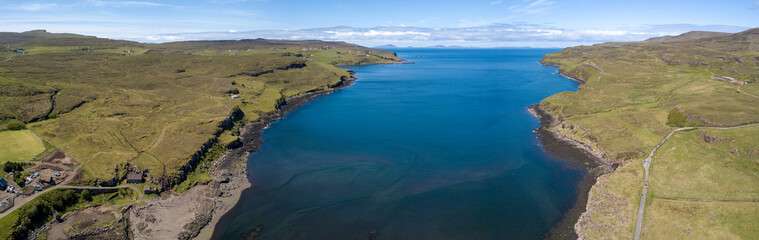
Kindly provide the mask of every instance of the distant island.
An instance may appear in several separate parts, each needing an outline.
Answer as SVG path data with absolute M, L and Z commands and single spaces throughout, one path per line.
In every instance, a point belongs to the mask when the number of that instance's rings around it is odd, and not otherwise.
M 213 224 L 236 202 L 240 192 L 249 185 L 245 168 L 246 154 L 257 149 L 261 129 L 304 101 L 349 85 L 354 79 L 351 72 L 335 66 L 401 62 L 394 53 L 340 42 L 267 40 L 201 41 L 148 44 L 71 34 L 56 34 L 37 30 L 22 33 L 0 32 L 0 142 L 4 143 L 0 150 L 0 189 L 0 202 L 0 239 L 13 239 L 44 236 L 52 232 L 67 238 L 101 238 L 109 236 L 135 236 L 146 239 L 189 238 L 211 233 Z M 49 222 L 64 214 L 68 216 L 63 223 Z M 98 207 L 109 203 L 122 211 Z M 139 201 L 146 205 L 130 207 Z
M 574 47 L 546 55 L 541 62 L 546 65 L 559 67 L 559 73 L 582 83 L 577 92 L 563 92 L 545 99 L 533 108 L 545 119 L 543 128 L 567 143 L 585 150 L 601 164 L 598 170 L 603 173 L 590 191 L 585 211 L 573 227 L 580 239 L 710 239 L 717 237 L 754 239 L 759 236 L 759 137 L 759 56 L 759 28 L 734 34 L 714 32 L 689 32 L 681 35 L 655 38 L 640 42 L 623 42 Z

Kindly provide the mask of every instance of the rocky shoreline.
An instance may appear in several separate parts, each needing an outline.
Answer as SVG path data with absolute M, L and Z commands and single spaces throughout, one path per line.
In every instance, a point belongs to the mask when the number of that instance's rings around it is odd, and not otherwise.
M 262 143 L 260 138 L 264 129 L 268 127 L 270 123 L 280 119 L 287 113 L 295 109 L 304 103 L 322 95 L 329 94 L 337 90 L 350 86 L 357 79 L 352 76 L 356 73 L 351 72 L 351 77 L 343 80 L 329 89 L 309 92 L 286 99 L 284 104 L 279 107 L 277 112 L 270 115 L 262 116 L 258 121 L 246 124 L 240 132 L 239 139 L 242 144 L 236 148 L 228 150 L 226 154 L 214 162 L 213 166 L 210 170 L 210 176 L 214 179 L 205 185 L 195 186 L 182 195 L 167 194 L 158 199 L 147 200 L 145 205 L 132 208 L 129 212 L 130 230 L 134 239 L 211 239 L 218 220 L 237 204 L 243 191 L 251 186 L 247 173 L 247 161 L 249 154 L 258 150 Z
M 574 205 L 564 213 L 564 215 L 543 238 L 546 239 L 578 239 L 577 228 L 581 226 L 578 223 L 583 215 L 587 214 L 587 207 L 590 191 L 597 181 L 600 176 L 614 171 L 616 164 L 601 153 L 597 152 L 591 147 L 584 143 L 567 136 L 558 131 L 562 123 L 558 118 L 544 109 L 538 104 L 534 104 L 529 107 L 528 111 L 540 120 L 541 127 L 536 130 L 539 139 L 544 148 L 549 152 L 567 160 L 572 163 L 571 167 L 583 168 L 587 169 L 588 173 L 583 179 L 577 187 L 578 195 Z

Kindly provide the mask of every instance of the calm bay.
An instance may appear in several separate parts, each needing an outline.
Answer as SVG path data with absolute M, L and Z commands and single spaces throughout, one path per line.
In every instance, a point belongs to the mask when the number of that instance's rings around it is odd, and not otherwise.
M 538 239 L 545 235 L 576 202 L 579 190 L 578 185 L 587 174 L 586 170 L 547 152 L 532 131 L 540 126 L 538 119 L 528 113 L 527 107 L 557 92 L 577 90 L 578 84 L 556 74 L 556 68 L 543 66 L 538 63 L 543 55 L 556 49 L 389 49 L 403 58 L 416 63 L 347 67 L 357 72 L 358 81 L 352 86 L 310 101 L 266 129 L 262 137 L 263 143 L 259 151 L 251 154 L 248 163 L 248 176 L 253 186 L 243 192 L 240 202 L 220 220 L 214 234 L 214 239 L 238 239 L 263 226 L 259 239 L 445 239 Z

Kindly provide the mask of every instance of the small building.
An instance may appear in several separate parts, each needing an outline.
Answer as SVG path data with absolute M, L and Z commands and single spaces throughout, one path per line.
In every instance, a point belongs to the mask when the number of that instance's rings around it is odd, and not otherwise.
M 128 173 L 126 179 L 127 177 L 127 183 L 133 184 L 137 184 L 142 183 L 143 179 L 143 178 L 142 174 L 136 173 Z
M 143 190 L 144 194 L 153 194 L 158 192 L 151 186 L 146 186 L 148 185 L 144 186 Z
M 237 99 L 241 96 L 237 95 L 231 95 L 230 98 L 233 99 Z
M 0 191 L 5 190 L 8 185 L 8 183 L 4 178 L 0 178 Z

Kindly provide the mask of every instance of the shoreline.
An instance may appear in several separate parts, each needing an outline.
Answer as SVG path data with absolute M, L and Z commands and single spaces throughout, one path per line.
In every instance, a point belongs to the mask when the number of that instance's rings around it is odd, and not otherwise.
M 331 88 L 312 91 L 285 99 L 285 104 L 278 107 L 275 113 L 263 116 L 257 121 L 243 125 L 239 137 L 240 145 L 227 151 L 223 156 L 213 162 L 213 166 L 210 170 L 211 181 L 204 185 L 196 185 L 183 194 L 168 193 L 156 199 L 145 200 L 146 205 L 136 207 L 129 211 L 129 230 L 134 239 L 161 239 L 168 238 L 191 239 L 209 239 L 213 236 L 216 226 L 220 219 L 238 203 L 244 190 L 253 186 L 248 178 L 247 167 L 247 160 L 250 154 L 257 151 L 262 143 L 260 138 L 264 131 L 271 123 L 281 119 L 288 113 L 305 103 L 316 98 L 350 86 L 358 79 L 354 77 L 355 72 L 350 71 L 350 78 L 340 81 Z
M 572 76 L 570 75 L 562 69 L 561 69 L 559 65 L 545 62 L 542 60 L 538 62 L 542 65 L 552 67 L 556 67 L 558 68 L 557 72 L 559 75 L 569 79 L 576 82 L 580 84 L 582 84 L 586 83 L 586 81 Z
M 401 61 L 390 62 L 386 63 L 378 63 L 362 64 L 358 64 L 340 65 L 333 65 L 336 67 L 342 67 L 361 66 L 379 65 L 390 64 L 415 64 L 415 62 L 405 60 L 401 60 Z
M 351 86 L 358 79 L 354 77 L 355 73 L 351 71 L 351 78 L 340 82 L 334 87 L 330 89 L 313 91 L 286 99 L 284 105 L 280 106 L 276 113 L 266 116 L 262 116 L 260 120 L 252 123 L 246 124 L 240 134 L 240 141 L 244 144 L 241 147 L 231 150 L 221 158 L 233 159 L 230 168 L 235 170 L 239 170 L 238 174 L 229 173 L 230 177 L 236 179 L 228 181 L 228 184 L 236 187 L 230 191 L 230 196 L 225 203 L 223 208 L 217 207 L 214 211 L 212 219 L 201 229 L 199 233 L 194 239 L 209 239 L 213 236 L 216 226 L 221 218 L 229 212 L 239 201 L 244 190 L 251 187 L 252 185 L 248 178 L 247 169 L 247 161 L 250 154 L 257 151 L 262 144 L 261 137 L 263 130 L 269 127 L 271 123 L 280 120 L 288 113 L 296 109 L 303 104 L 320 96 L 330 94 L 338 90 Z M 217 164 L 215 162 L 215 169 Z
M 559 156 L 580 165 L 588 171 L 587 175 L 583 179 L 577 187 L 578 192 L 578 196 L 572 207 L 566 211 L 560 220 L 555 223 L 549 232 L 544 235 L 543 239 L 579 239 L 578 233 L 582 227 L 579 223 L 582 218 L 588 214 L 588 203 L 592 189 L 596 184 L 599 177 L 605 174 L 613 173 L 619 165 L 610 159 L 601 152 L 596 151 L 592 148 L 584 143 L 567 136 L 556 130 L 562 122 L 557 117 L 541 107 L 539 103 L 529 106 L 528 111 L 540 120 L 540 126 L 537 130 L 538 136 L 546 151 Z M 566 72 L 557 64 L 553 63 L 549 63 L 541 59 L 539 63 L 545 66 L 557 67 L 557 73 L 562 76 L 580 84 L 579 89 L 586 81 L 575 77 Z
M 613 171 L 615 167 L 610 161 L 584 144 L 573 139 L 565 136 L 552 128 L 560 123 L 556 117 L 549 113 L 538 104 L 529 106 L 528 111 L 534 116 L 540 120 L 540 126 L 536 131 L 538 134 L 538 138 L 544 149 L 551 154 L 555 155 L 572 163 L 572 168 L 583 168 L 587 170 L 587 173 L 580 182 L 577 187 L 578 195 L 572 207 L 565 211 L 562 216 L 543 237 L 543 239 L 579 239 L 575 227 L 581 216 L 585 213 L 590 192 L 600 176 Z

